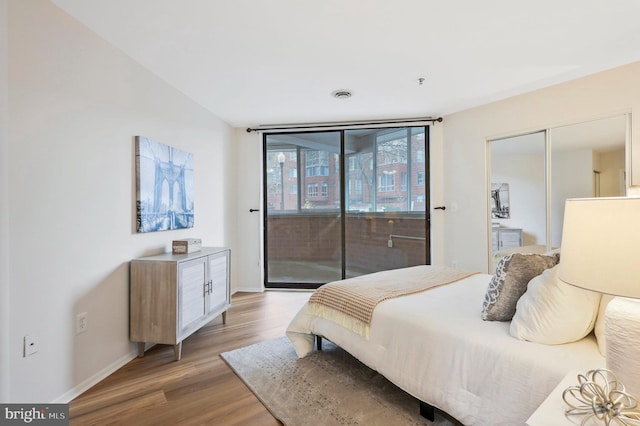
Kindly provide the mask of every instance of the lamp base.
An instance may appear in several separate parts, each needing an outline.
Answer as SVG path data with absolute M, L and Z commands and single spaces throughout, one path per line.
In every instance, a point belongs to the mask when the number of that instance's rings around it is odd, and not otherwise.
M 608 303 L 605 313 L 606 357 L 607 369 L 613 371 L 618 378 L 624 385 L 627 392 L 637 398 L 640 396 L 640 301 L 618 297 Z

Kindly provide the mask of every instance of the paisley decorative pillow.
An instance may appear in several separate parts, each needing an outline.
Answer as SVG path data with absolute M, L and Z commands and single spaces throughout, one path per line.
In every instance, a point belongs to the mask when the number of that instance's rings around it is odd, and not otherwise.
M 525 293 L 529 281 L 540 274 L 545 270 L 553 267 L 558 264 L 559 255 L 547 256 L 548 255 L 515 253 L 502 258 L 497 265 L 495 274 L 489 284 L 482 307 L 482 319 L 489 321 L 510 321 L 515 313 L 518 300 Z

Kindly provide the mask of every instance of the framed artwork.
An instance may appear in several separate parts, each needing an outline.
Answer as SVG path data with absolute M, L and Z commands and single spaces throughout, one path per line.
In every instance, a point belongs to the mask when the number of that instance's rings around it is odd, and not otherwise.
M 492 202 L 491 215 L 492 219 L 510 219 L 509 188 L 509 183 L 491 183 L 491 196 Z
M 194 177 L 193 154 L 177 149 L 142 136 L 135 136 L 136 183 L 136 229 L 139 233 L 191 228 L 194 224 Z

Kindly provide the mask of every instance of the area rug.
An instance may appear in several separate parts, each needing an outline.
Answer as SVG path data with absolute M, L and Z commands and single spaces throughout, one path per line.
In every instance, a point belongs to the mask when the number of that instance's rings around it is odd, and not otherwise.
M 323 341 L 323 351 L 317 351 L 302 359 L 297 358 L 294 348 L 285 336 L 224 353 L 220 355 L 273 415 L 286 426 L 311 425 L 429 425 L 448 426 L 456 424 L 436 411 L 435 423 L 419 415 L 419 401 L 398 388 L 378 373 L 370 369 L 340 348 L 327 341 Z

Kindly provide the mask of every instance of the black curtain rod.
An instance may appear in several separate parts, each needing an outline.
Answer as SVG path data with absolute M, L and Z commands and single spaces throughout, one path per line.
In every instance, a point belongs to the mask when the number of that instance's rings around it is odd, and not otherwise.
M 327 128 L 335 128 L 357 126 L 366 126 L 386 124 L 399 124 L 419 122 L 443 122 L 443 117 L 433 118 L 428 117 L 426 118 L 382 121 L 362 122 L 351 122 L 327 124 L 309 124 L 297 126 L 296 125 L 277 127 L 264 126 L 253 128 L 247 128 L 246 130 L 248 133 L 256 131 L 267 131 L 308 129 Z

